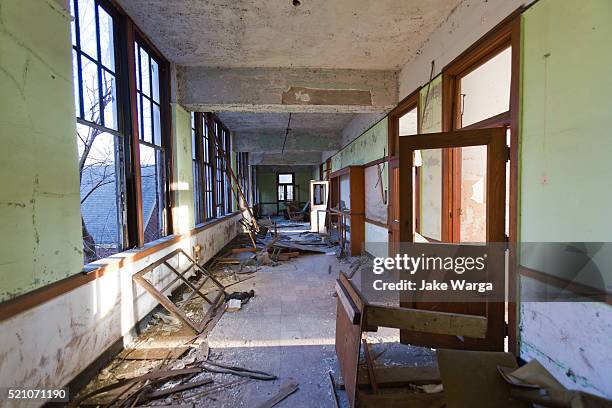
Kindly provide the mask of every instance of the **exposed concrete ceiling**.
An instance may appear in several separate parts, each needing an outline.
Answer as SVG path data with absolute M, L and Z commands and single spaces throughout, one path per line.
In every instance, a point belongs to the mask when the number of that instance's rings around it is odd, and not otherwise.
M 322 152 L 337 151 L 342 145 L 342 132 L 357 114 L 377 117 L 393 108 L 398 102 L 398 69 L 410 58 L 462 0 L 300 0 L 301 4 L 296 7 L 291 0 L 118 0 L 120 4 L 168 59 L 177 65 L 176 86 L 178 103 L 193 111 L 217 112 L 233 133 L 235 150 L 252 152 L 251 159 L 258 164 L 306 165 L 319 164 Z M 285 133 L 289 112 L 293 114 L 290 132 L 285 142 Z
M 283 135 L 289 120 L 289 113 L 254 113 L 232 112 L 223 112 L 218 115 L 226 125 L 230 126 L 233 131 L 238 132 L 248 132 L 257 131 L 263 129 L 282 130 Z M 304 113 L 292 113 L 290 126 L 293 131 L 308 130 L 320 132 L 339 132 L 356 116 L 353 114 L 340 113 L 332 114 Z
M 398 70 L 462 0 L 301 0 L 301 6 L 292 6 L 292 0 L 118 0 L 121 5 L 168 59 L 180 65 L 193 65 L 213 67 L 292 67 L 366 69 L 371 70 Z
M 341 132 L 355 116 L 354 114 L 291 113 L 291 120 L 289 124 L 289 113 L 262 113 L 222 112 L 217 115 L 233 131 L 233 146 L 236 151 L 242 151 L 257 153 L 256 158 L 262 164 L 319 164 L 322 152 L 341 148 Z M 290 129 L 285 141 L 285 136 L 288 124 Z

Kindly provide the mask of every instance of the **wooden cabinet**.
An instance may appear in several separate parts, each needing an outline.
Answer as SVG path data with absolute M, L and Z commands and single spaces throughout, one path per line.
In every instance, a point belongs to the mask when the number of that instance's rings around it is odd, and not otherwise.
M 364 181 L 364 168 L 361 166 L 348 166 L 331 174 L 330 179 L 330 210 L 339 212 L 335 216 L 329 217 L 337 220 L 342 244 L 345 237 L 351 257 L 352 256 L 360 256 L 364 244 L 365 230 L 365 204 Z

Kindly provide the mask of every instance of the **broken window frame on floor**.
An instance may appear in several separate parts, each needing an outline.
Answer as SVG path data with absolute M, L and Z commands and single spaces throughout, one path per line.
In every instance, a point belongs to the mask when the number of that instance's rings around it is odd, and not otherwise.
M 225 286 L 212 276 L 210 272 L 196 263 L 186 252 L 179 248 L 175 250 L 133 275 L 133 280 L 137 283 L 159 302 L 166 310 L 184 322 L 197 333 L 202 333 L 213 316 L 218 307 L 224 303 L 224 296 Z M 199 322 L 192 321 L 182 309 L 187 303 L 196 296 L 200 297 L 211 306 Z M 159 290 L 150 282 L 144 276 L 162 265 L 166 266 L 172 273 L 176 275 L 176 278 Z M 164 293 L 180 280 L 192 290 L 192 291 L 179 307 Z M 190 264 L 187 268 L 180 272 L 167 261 L 181 255 L 188 260 Z M 208 281 L 213 283 L 219 290 L 218 295 L 211 301 L 201 290 Z M 184 276 L 193 269 L 197 270 L 203 275 L 204 279 L 197 287 Z

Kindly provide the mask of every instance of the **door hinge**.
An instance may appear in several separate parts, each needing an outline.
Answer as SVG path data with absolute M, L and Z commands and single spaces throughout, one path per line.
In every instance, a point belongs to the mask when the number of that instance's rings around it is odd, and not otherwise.
M 509 335 L 509 326 L 507 321 L 505 321 L 504 324 L 504 337 L 508 337 Z
M 506 145 L 505 147 L 506 149 L 506 162 L 509 162 L 511 158 L 511 151 L 510 147 Z

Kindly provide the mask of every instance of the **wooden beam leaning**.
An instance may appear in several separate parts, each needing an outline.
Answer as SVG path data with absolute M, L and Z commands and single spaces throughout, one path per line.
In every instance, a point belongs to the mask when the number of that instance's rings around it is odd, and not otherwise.
M 460 314 L 395 307 L 371 305 L 367 305 L 365 312 L 365 317 L 368 327 L 380 326 L 422 332 L 460 336 L 475 338 L 485 338 L 487 330 L 487 318 L 482 316 Z
M 245 206 L 255 230 L 257 233 L 259 230 L 259 226 L 255 217 L 251 209 L 248 205 L 248 201 L 247 201 L 243 191 L 237 178 L 231 167 L 231 158 L 228 152 L 227 153 L 221 145 L 221 141 L 210 121 L 205 121 L 207 128 L 208 126 L 209 134 L 213 136 L 213 141 L 221 156 L 223 156 L 226 162 L 226 169 L 235 183 L 237 191 L 242 200 L 246 204 Z M 240 206 L 240 198 L 237 196 L 238 205 Z M 230 188 L 233 192 L 233 189 L 230 184 Z

